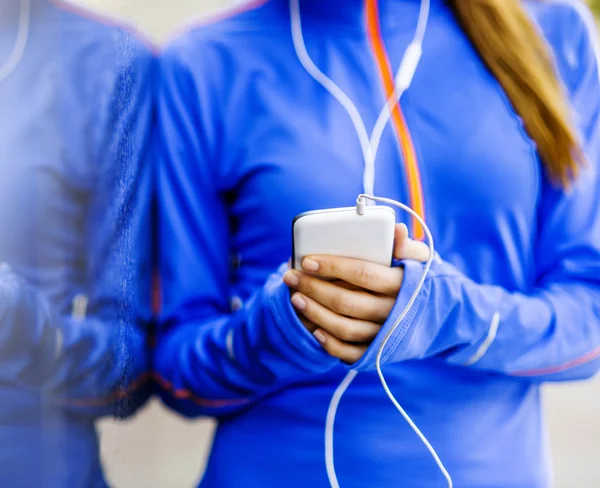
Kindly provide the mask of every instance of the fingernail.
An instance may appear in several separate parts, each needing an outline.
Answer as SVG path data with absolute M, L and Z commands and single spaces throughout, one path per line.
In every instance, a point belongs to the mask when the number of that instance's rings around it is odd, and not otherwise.
M 311 272 L 315 272 L 318 271 L 319 267 L 319 263 L 317 261 L 310 259 L 304 259 L 302 263 L 302 268 L 307 271 Z
M 317 329 L 317 330 L 313 332 L 313 335 L 321 345 L 324 345 L 326 343 L 327 339 L 325 335 L 322 331 Z
M 299 282 L 299 278 L 297 274 L 293 271 L 289 271 L 284 274 L 283 280 L 285 284 L 291 287 L 295 287 L 298 286 Z
M 305 309 L 307 304 L 305 299 L 300 295 L 298 294 L 294 294 L 291 299 L 291 301 L 295 308 L 296 308 L 301 311 Z

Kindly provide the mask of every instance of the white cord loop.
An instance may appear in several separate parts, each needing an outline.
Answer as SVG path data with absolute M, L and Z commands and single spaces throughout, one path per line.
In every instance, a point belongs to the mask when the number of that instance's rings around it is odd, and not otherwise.
M 424 229 L 429 250 L 429 256 L 424 266 L 422 275 L 405 307 L 388 330 L 377 352 L 376 361 L 376 370 L 383 388 L 390 400 L 427 449 L 446 480 L 448 488 L 453 488 L 453 483 L 451 477 L 434 448 L 396 399 L 390 389 L 385 378 L 381 368 L 381 363 L 384 350 L 388 342 L 414 305 L 423 287 L 435 256 L 435 249 L 433 237 L 427 225 L 418 213 L 406 205 L 391 199 L 362 194 L 356 199 L 356 210 L 359 215 L 363 215 L 367 200 L 395 206 L 407 212 L 417 220 Z M 335 471 L 333 443 L 335 418 L 341 398 L 357 374 L 353 369 L 346 376 L 342 382 L 336 389 L 331 400 L 327 414 L 325 437 L 326 467 L 331 488 L 340 488 Z
M 452 480 L 436 452 L 422 433 L 391 393 L 381 369 L 381 360 L 384 348 L 392 335 L 413 306 L 422 288 L 434 257 L 434 245 L 430 230 L 420 216 L 406 205 L 389 199 L 370 196 L 374 193 L 376 156 L 384 130 L 403 94 L 411 85 L 422 54 L 422 46 L 429 18 L 430 0 L 422 0 L 415 35 L 404 55 L 395 79 L 395 89 L 379 114 L 370 137 L 358 110 L 346 93 L 315 65 L 307 51 L 302 30 L 299 0 L 289 0 L 290 17 L 293 45 L 299 61 L 310 76 L 323 87 L 341 104 L 348 114 L 353 124 L 358 137 L 364 161 L 363 184 L 363 193 L 357 199 L 357 213 L 362 216 L 367 201 L 374 201 L 393 205 L 408 212 L 423 226 L 427 237 L 430 253 L 421 278 L 406 307 L 394 323 L 386 335 L 378 351 L 376 363 L 377 371 L 384 390 L 394 405 L 429 451 L 446 480 L 449 488 L 452 488 Z M 325 451 L 327 475 L 332 488 L 340 488 L 335 471 L 333 442 L 334 436 L 334 426 L 337 409 L 343 395 L 358 373 L 351 370 L 336 389 L 331 400 L 327 414 L 325 433 Z
M 418 221 L 423 228 L 425 232 L 429 249 L 429 256 L 425 264 L 421 278 L 417 284 L 413 293 L 404 309 L 391 326 L 378 350 L 376 358 L 376 369 L 382 385 L 388 397 L 430 453 L 447 482 L 448 488 L 452 488 L 453 484 L 451 477 L 435 450 L 427 439 L 396 399 L 390 390 L 386 380 L 381 369 L 381 363 L 383 352 L 389 340 L 412 308 L 420 293 L 423 287 L 432 264 L 435 254 L 434 242 L 430 230 L 419 214 L 409 207 L 401 203 L 391 199 L 378 197 L 362 194 L 357 198 L 357 203 L 366 199 L 395 206 L 407 212 Z

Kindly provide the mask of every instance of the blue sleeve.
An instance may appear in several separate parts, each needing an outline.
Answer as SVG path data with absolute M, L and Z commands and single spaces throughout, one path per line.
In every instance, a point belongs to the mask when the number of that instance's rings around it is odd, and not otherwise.
M 577 75 L 569 78 L 573 81 L 567 86 L 575 112 L 588 164 L 572 189 L 565 191 L 557 189 L 547 182 L 542 192 L 538 218 L 540 223 L 536 253 L 536 281 L 532 291 L 525 293 L 512 293 L 500 287 L 477 284 L 443 261 L 435 262 L 413 310 L 395 332 L 382 358 L 384 363 L 431 357 L 442 358 L 451 363 L 539 381 L 561 381 L 588 378 L 600 369 L 600 159 L 600 74 L 594 45 L 596 37 L 578 15 L 577 34 L 569 40 L 577 39 Z M 414 262 L 405 262 L 406 278 L 396 306 L 382 333 L 387 332 L 404 307 L 423 271 L 422 265 Z M 383 340 L 381 335 L 357 366 L 358 370 L 375 368 L 375 353 Z
M 289 302 L 289 291 L 282 281 L 285 264 L 270 277 L 239 310 L 232 308 L 229 260 L 230 223 L 225 196 L 219 192 L 215 166 L 219 163 L 218 148 L 222 125 L 218 118 L 219 95 L 196 80 L 215 79 L 215 71 L 208 61 L 209 52 L 199 49 L 194 50 L 194 65 L 201 64 L 204 72 L 195 79 L 192 68 L 173 48 L 163 54 L 161 73 L 162 86 L 159 97 L 159 158 L 158 185 L 160 279 L 163 297 L 155 359 L 156 377 L 165 403 L 186 415 L 225 415 L 244 408 L 299 377 L 326 371 L 340 363 L 328 355 L 298 320 Z
M 122 45 L 119 69 L 109 101 L 105 116 L 99 116 L 97 144 L 93 159 L 86 162 L 94 173 L 94 184 L 87 196 L 79 201 L 85 206 L 83 233 L 72 238 L 85 240 L 86 282 L 79 297 L 80 311 L 69 315 L 62 315 L 45 295 L 6 267 L 0 278 L 0 292 L 5 296 L 0 305 L 0 356 L 3 362 L 0 373 L 2 381 L 18 387 L 31 387 L 42 390 L 44 399 L 79 414 L 93 417 L 106 415 L 127 416 L 146 400 L 149 390 L 150 371 L 145 328 L 150 315 L 149 252 L 149 214 L 151 170 L 149 135 L 153 114 L 154 58 L 132 41 Z

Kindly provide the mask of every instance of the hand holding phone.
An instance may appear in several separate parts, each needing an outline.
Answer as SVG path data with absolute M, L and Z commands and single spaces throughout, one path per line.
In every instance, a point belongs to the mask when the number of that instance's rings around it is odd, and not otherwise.
M 294 221 L 294 269 L 284 275 L 284 281 L 292 290 L 292 303 L 307 328 L 330 354 L 350 364 L 360 359 L 391 312 L 402 284 L 404 270 L 400 267 L 390 267 L 392 258 L 426 261 L 429 254 L 428 246 L 408 238 L 408 230 L 404 224 L 395 225 L 395 217 L 392 209 L 391 231 L 387 209 L 366 222 L 367 226 L 358 220 L 373 209 L 387 207 L 368 207 L 363 216 L 356 215 L 356 209 L 335 209 L 302 215 Z M 315 214 L 322 218 L 312 222 L 305 221 L 307 225 L 296 228 L 301 219 Z M 350 210 L 357 216 L 344 215 Z M 365 252 L 365 245 L 374 245 Z M 352 222 L 357 224 L 355 228 L 349 228 Z M 389 237 L 378 239 L 379 235 L 387 236 L 391 232 Z M 324 240 L 323 235 L 329 236 L 331 240 Z M 372 229 L 380 228 L 380 234 Z M 325 234 L 319 232 L 327 228 Z

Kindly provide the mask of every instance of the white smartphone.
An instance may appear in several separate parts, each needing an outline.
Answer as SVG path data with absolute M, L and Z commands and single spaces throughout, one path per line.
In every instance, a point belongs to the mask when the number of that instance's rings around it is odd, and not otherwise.
M 305 212 L 295 218 L 292 225 L 293 243 L 292 265 L 294 269 L 300 269 L 303 258 L 310 255 L 333 255 L 364 260 L 391 267 L 393 256 L 394 238 L 396 218 L 395 212 L 392 208 L 385 206 L 366 206 L 363 215 L 358 215 L 356 207 L 338 208 Z

